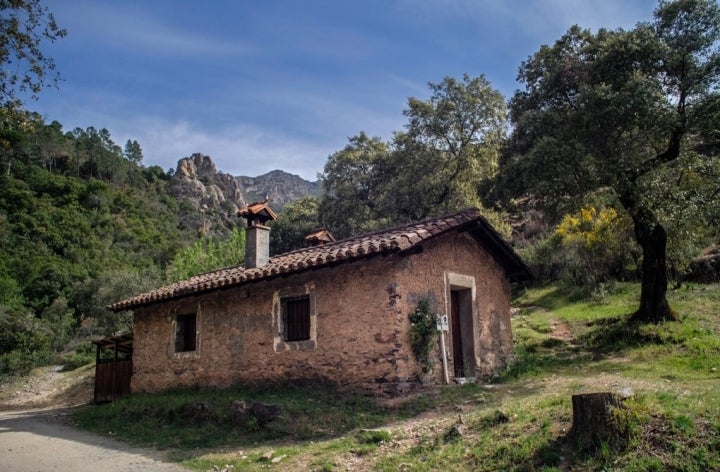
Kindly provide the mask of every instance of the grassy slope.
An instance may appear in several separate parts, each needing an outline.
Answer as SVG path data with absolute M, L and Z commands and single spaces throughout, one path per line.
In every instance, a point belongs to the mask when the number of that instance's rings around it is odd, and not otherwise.
M 130 441 L 173 450 L 186 465 L 201 471 L 232 464 L 239 470 L 434 470 L 720 470 L 720 285 L 688 287 L 670 294 L 671 304 L 681 315 L 683 321 L 656 326 L 627 326 L 622 315 L 631 312 L 638 299 L 638 286 L 622 285 L 600 303 L 571 303 L 551 287 L 529 290 L 518 299 L 513 325 L 518 361 L 496 384 L 438 388 L 396 405 L 380 404 L 368 398 L 353 398 L 310 389 L 286 389 L 172 392 L 161 396 L 136 396 L 105 406 L 88 408 L 78 415 L 78 422 L 100 432 L 110 432 Z M 632 389 L 633 396 L 628 402 L 634 435 L 630 445 L 624 452 L 603 448 L 592 454 L 579 454 L 568 447 L 566 438 L 572 422 L 572 394 Z M 284 418 L 265 426 L 253 425 L 245 429 L 230 426 L 226 407 L 232 399 L 259 399 L 284 406 Z M 183 405 L 203 401 L 209 408 L 204 417 L 182 418 Z

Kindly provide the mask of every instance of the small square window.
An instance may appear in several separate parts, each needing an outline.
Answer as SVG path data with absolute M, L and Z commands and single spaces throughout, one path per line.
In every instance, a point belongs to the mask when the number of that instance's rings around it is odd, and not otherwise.
M 283 323 L 284 327 L 284 341 L 289 342 L 310 340 L 310 300 L 309 296 L 298 297 L 283 299 L 282 308 Z
M 197 340 L 197 317 L 195 313 L 187 314 L 177 315 L 176 321 L 175 340 L 175 353 L 186 352 L 191 352 L 196 350 Z

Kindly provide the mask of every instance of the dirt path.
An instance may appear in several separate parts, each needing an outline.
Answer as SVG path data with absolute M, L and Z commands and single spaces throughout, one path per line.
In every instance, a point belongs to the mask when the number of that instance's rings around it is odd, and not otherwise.
M 144 471 L 177 472 L 186 470 L 178 465 L 164 462 L 161 454 L 153 450 L 133 447 L 110 438 L 97 435 L 74 428 L 68 424 L 72 406 L 87 404 L 92 400 L 94 370 L 91 365 L 71 372 L 61 372 L 56 365 L 34 370 L 28 377 L 9 384 L 0 385 L 0 472 L 51 471 L 95 472 L 104 470 L 116 472 L 135 472 Z
M 573 340 L 573 336 L 572 331 L 570 327 L 567 322 L 561 319 L 552 319 L 548 322 L 550 323 L 550 328 L 552 332 L 551 337 L 561 340 L 569 342 Z
M 34 369 L 28 376 L 5 384 L 0 384 L 0 410 L 23 410 L 54 407 L 62 407 L 86 404 L 93 399 L 94 366 L 90 365 L 68 372 L 63 372 L 60 366 L 48 366 Z
M 62 423 L 62 416 L 69 414 L 67 410 L 32 410 L 26 411 L 0 412 L 0 444 L 1 470 L 8 472 L 35 471 L 62 471 L 95 472 L 102 470 L 117 472 L 138 472 L 143 471 L 178 472 L 187 470 L 178 465 L 164 462 L 156 451 L 135 448 L 111 439 L 75 429 Z

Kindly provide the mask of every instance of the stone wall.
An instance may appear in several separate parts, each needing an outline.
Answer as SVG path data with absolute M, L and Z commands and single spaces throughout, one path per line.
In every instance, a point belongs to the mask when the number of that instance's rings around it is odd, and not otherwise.
M 464 283 L 472 282 L 475 289 L 475 301 L 473 309 L 473 344 L 475 371 L 472 377 L 487 378 L 507 364 L 513 354 L 512 335 L 510 321 L 510 285 L 500 265 L 466 232 L 456 235 L 449 235 L 429 242 L 421 254 L 408 258 L 407 267 L 399 273 L 398 281 L 402 286 L 406 302 L 402 308 L 407 313 L 415 309 L 419 300 L 425 298 L 430 300 L 437 312 L 450 315 L 450 289 L 463 287 L 453 287 L 453 281 L 460 279 Z M 427 381 L 442 382 L 444 376 L 442 372 L 440 346 L 435 352 L 433 369 Z M 453 332 L 446 332 L 446 345 L 449 375 L 452 379 L 454 361 L 451 346 Z
M 448 274 L 459 274 L 474 279 L 476 287 L 475 355 L 478 375 L 483 376 L 502 366 L 512 350 L 509 316 L 509 287 L 499 266 L 469 235 L 464 233 L 445 235 L 426 244 L 423 252 L 411 255 L 378 256 L 370 259 L 164 303 L 136 310 L 134 330 L 134 359 L 133 391 L 155 391 L 177 386 L 204 386 L 225 387 L 233 384 L 289 379 L 322 379 L 335 383 L 342 389 L 384 394 L 403 393 L 417 385 L 420 371 L 410 348 L 408 315 L 422 298 L 429 298 L 439 313 L 448 310 Z M 279 343 L 279 297 L 305 293 L 313 297 L 313 342 Z M 198 343 L 196 352 L 174 353 L 174 321 L 177 314 L 197 312 Z M 424 377 L 425 381 L 442 382 L 442 370 L 436 353 L 437 362 L 432 372 Z

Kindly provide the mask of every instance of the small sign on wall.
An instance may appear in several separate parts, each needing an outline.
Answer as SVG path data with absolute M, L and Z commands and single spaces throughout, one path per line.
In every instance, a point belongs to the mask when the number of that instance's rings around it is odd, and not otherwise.
M 437 314 L 436 316 L 437 330 L 440 331 L 449 331 L 448 317 L 447 315 Z

